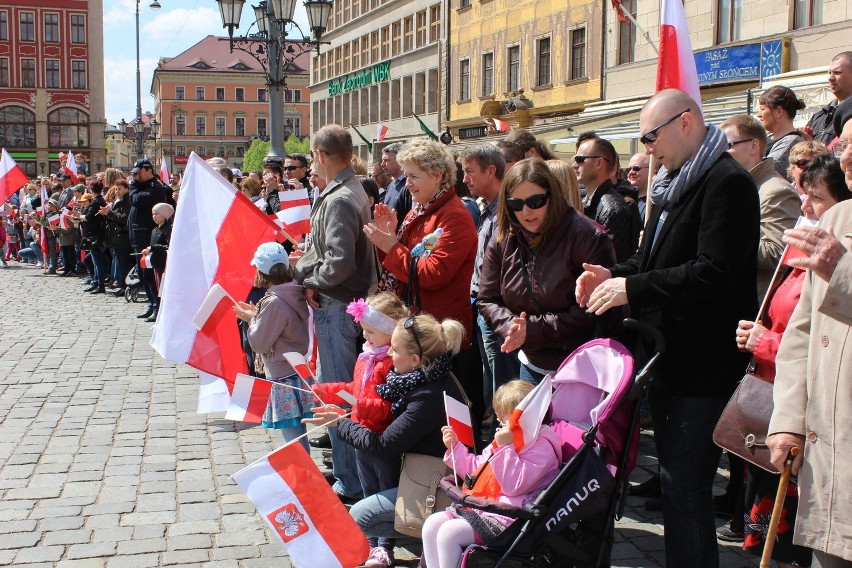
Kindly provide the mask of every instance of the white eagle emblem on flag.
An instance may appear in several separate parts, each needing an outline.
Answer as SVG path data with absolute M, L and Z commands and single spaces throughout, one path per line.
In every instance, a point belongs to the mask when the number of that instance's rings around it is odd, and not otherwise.
M 268 518 L 277 532 L 285 543 L 309 531 L 310 527 L 305 520 L 304 515 L 297 507 L 295 503 L 290 503 L 268 514 Z

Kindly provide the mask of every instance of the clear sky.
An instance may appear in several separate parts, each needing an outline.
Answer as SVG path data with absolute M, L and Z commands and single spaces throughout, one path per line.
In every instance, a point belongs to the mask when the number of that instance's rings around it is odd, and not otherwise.
M 227 30 L 222 27 L 218 5 L 215 0 L 159 0 L 162 7 L 159 11 L 152 11 L 149 6 L 152 0 L 139 0 L 140 10 L 140 59 L 143 113 L 154 110 L 154 97 L 150 94 L 153 71 L 161 57 L 174 57 L 210 34 L 227 36 Z M 105 81 L 106 113 L 107 122 L 114 125 L 123 118 L 129 122 L 136 116 L 136 75 L 135 20 L 136 0 L 104 0 Z M 246 33 L 254 20 L 252 0 L 248 0 L 244 7 L 239 30 L 234 31 L 236 35 Z M 307 31 L 307 19 L 304 7 L 297 5 L 295 18 L 303 30 Z

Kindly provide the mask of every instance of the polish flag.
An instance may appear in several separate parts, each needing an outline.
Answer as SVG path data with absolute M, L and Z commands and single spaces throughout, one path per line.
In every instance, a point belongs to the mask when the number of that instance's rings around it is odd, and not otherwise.
M 472 448 L 475 446 L 473 429 L 469 409 L 465 404 L 449 396 L 445 392 L 444 397 L 445 409 L 447 416 L 447 424 L 451 427 L 461 443 Z
M 61 161 L 65 159 L 66 159 L 66 155 L 63 152 L 59 152 L 58 155 L 58 159 Z
M 304 355 L 294 352 L 288 352 L 283 355 L 288 363 L 292 366 L 294 370 L 302 380 L 314 379 L 314 375 L 306 358 Z
M 659 91 L 670 88 L 679 89 L 689 94 L 700 106 L 702 102 L 695 60 L 693 55 L 687 23 L 682 0 L 662 0 L 658 64 L 656 90 Z
M 63 229 L 69 229 L 73 227 L 72 218 L 72 214 L 69 212 L 64 212 L 60 214 L 60 224 Z
M 216 412 L 227 412 L 230 406 L 230 396 L 228 386 L 224 379 L 199 371 L 199 400 L 197 410 L 197 414 L 204 414 Z
M 509 132 L 509 126 L 507 122 L 494 118 L 493 121 L 495 130 L 499 132 Z
M 71 178 L 74 184 L 79 183 L 78 176 L 78 169 L 76 161 L 73 153 L 69 151 L 68 158 L 64 167 L 64 172 L 71 176 Z
M 369 545 L 362 532 L 299 442 L 291 442 L 233 474 L 233 478 L 255 506 L 258 512 L 271 527 L 295 566 L 319 566 L 327 568 L 354 568 L 362 563 L 369 555 Z
M 537 437 L 546 414 L 549 409 L 552 395 L 551 377 L 548 375 L 524 398 L 515 410 L 513 410 L 509 418 L 509 427 L 513 435 L 513 444 L 516 452 L 520 452 L 525 447 L 531 444 Z
M 232 306 L 238 305 L 237 301 L 229 295 L 221 285 L 217 283 L 212 286 L 200 308 L 193 318 L 192 322 L 196 329 L 201 330 L 207 325 L 216 326 L 221 318 L 228 313 L 234 314 L 231 310 Z
M 61 215 L 57 213 L 55 213 L 47 217 L 48 222 L 50 226 L 57 227 L 59 226 L 61 219 Z
M 384 140 L 388 131 L 388 127 L 384 125 L 378 123 L 377 127 L 377 131 L 376 140 L 380 142 Z
M 164 154 L 161 159 L 161 163 L 160 167 L 159 176 L 162 183 L 167 186 L 170 186 L 171 182 L 171 178 L 168 169 L 165 157 L 164 158 Z
M 153 268 L 152 261 L 152 253 L 147 253 L 149 254 L 142 255 L 140 259 L 140 267 L 143 269 L 149 269 Z
M 231 394 L 229 407 L 224 418 L 229 420 L 260 424 L 269 402 L 273 384 L 271 381 L 264 380 L 244 374 L 237 374 L 233 390 Z
M 311 211 L 307 188 L 292 190 L 279 192 L 280 209 L 275 215 L 282 224 L 284 229 L 297 240 L 306 234 L 310 233 L 310 217 Z
M 796 259 L 807 258 L 808 254 L 798 248 L 788 245 L 786 245 L 779 263 L 784 265 L 791 266 L 790 261 Z M 801 226 L 817 226 L 818 221 L 808 219 L 804 216 L 800 216 L 794 226 L 795 229 Z
M 16 192 L 30 180 L 25 172 L 20 168 L 8 153 L 4 147 L 0 159 L 0 204 L 6 201 Z
M 238 373 L 247 373 L 247 364 L 243 351 L 236 317 L 225 317 L 210 321 L 199 331 L 192 322 L 214 285 L 218 284 L 233 298 L 247 298 L 256 272 L 250 263 L 257 247 L 260 243 L 275 241 L 279 228 L 247 198 L 194 153 L 190 156 L 182 184 L 180 206 L 176 210 L 169 249 L 168 268 L 161 283 L 161 306 L 151 341 L 152 346 L 166 359 L 176 362 L 184 362 L 203 372 L 224 379 L 231 393 Z

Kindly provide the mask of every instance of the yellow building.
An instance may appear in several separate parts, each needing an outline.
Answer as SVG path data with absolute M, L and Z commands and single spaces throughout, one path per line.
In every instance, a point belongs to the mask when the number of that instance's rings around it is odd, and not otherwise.
M 450 13 L 449 100 L 449 129 L 459 143 L 495 134 L 495 130 L 486 124 L 485 118 L 495 118 L 508 123 L 511 128 L 539 125 L 534 130 L 542 140 L 565 134 L 559 125 L 565 118 L 583 109 L 586 104 L 601 99 L 602 89 L 601 74 L 603 3 L 598 0 L 569 0 L 565 3 L 546 0 L 454 0 Z

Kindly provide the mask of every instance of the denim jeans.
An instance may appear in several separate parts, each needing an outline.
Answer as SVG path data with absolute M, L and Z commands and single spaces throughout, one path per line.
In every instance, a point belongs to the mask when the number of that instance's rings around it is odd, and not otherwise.
M 543 379 L 545 375 L 539 372 L 534 370 L 523 364 L 521 364 L 518 376 L 519 379 L 530 382 L 536 385 L 540 383 Z
M 320 308 L 314 308 L 313 313 L 318 354 L 317 377 L 320 383 L 339 382 L 351 382 L 357 356 L 356 349 L 356 330 L 353 317 L 346 313 L 347 304 L 320 293 L 319 298 Z M 357 474 L 355 448 L 339 439 L 336 428 L 329 428 L 332 450 L 332 472 L 336 480 L 333 486 L 335 493 L 350 497 L 361 496 L 361 484 Z
M 350 510 L 350 514 L 367 538 L 383 538 L 388 539 L 405 537 L 394 529 L 394 514 L 398 488 L 393 488 L 365 498 L 353 505 Z
M 712 489 L 721 450 L 712 440 L 712 433 L 728 398 L 676 397 L 667 396 L 651 390 L 651 402 L 656 445 L 660 467 L 667 567 L 719 568 L 719 561 Z
M 94 265 L 94 278 L 95 282 L 99 288 L 104 288 L 107 281 L 108 274 L 107 273 L 107 264 L 105 251 L 94 248 L 90 251 L 92 261 Z
M 112 277 L 114 282 L 122 289 L 126 287 L 125 279 L 132 267 L 133 263 L 130 253 L 130 249 L 120 248 L 111 248 L 113 263 L 113 273 Z
M 395 489 L 399 483 L 401 463 L 400 458 L 380 459 L 375 457 L 364 451 L 356 450 L 358 473 L 364 497 L 373 495 L 389 489 Z M 371 548 L 378 546 L 392 551 L 395 545 L 395 540 L 383 537 L 368 537 Z
M 43 254 L 37 243 L 33 243 L 32 247 L 23 249 L 19 252 L 19 256 L 24 260 L 29 259 L 39 263 L 43 262 Z
M 56 270 L 58 266 L 58 259 L 57 250 L 58 238 L 55 236 L 47 236 L 48 265 L 44 267 L 54 270 Z
M 482 355 L 484 372 L 484 390 L 485 404 L 487 408 L 491 406 L 493 394 L 498 388 L 507 382 L 519 377 L 520 364 L 515 353 L 504 353 L 499 350 L 503 340 L 499 335 L 492 331 L 481 314 L 477 314 L 476 323 L 479 330 L 477 337 L 480 351 Z
M 62 255 L 63 263 L 63 270 L 67 273 L 76 271 L 78 259 L 75 258 L 75 250 L 73 245 L 67 245 L 63 246 L 60 246 L 60 251 Z
M 280 429 L 281 432 L 285 441 L 288 442 L 300 436 L 306 432 L 306 426 L 303 424 L 301 425 Z M 307 437 L 303 437 L 298 441 L 305 449 L 309 456 L 310 454 L 310 447 L 307 440 Z

